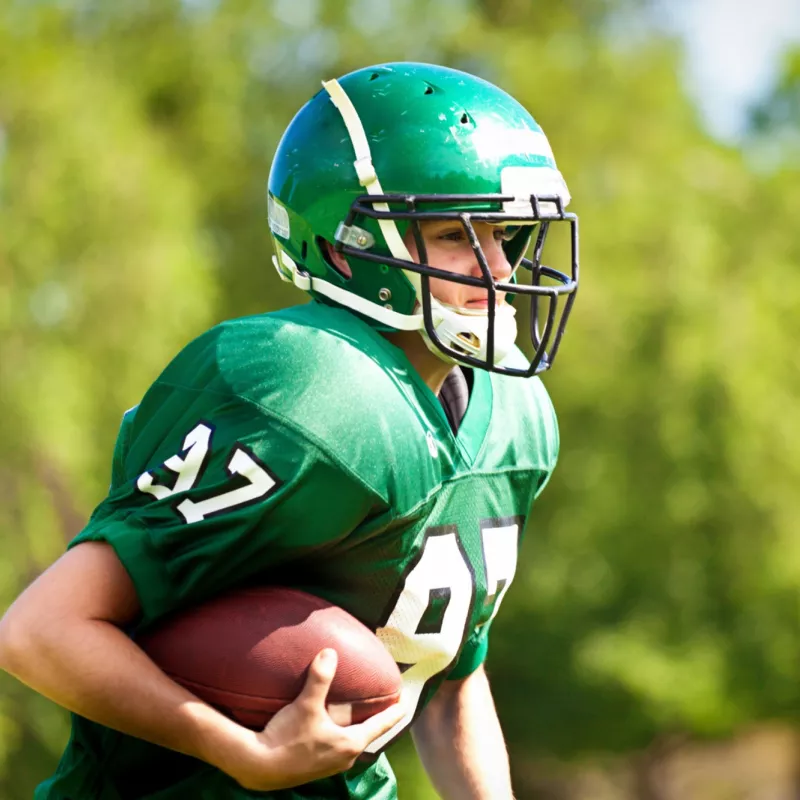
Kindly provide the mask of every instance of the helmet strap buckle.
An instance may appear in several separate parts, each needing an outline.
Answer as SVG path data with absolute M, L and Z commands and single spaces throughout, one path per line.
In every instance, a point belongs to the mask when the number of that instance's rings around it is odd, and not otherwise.
M 353 248 L 361 250 L 366 250 L 372 248 L 375 243 L 375 238 L 369 231 L 354 225 L 346 225 L 343 221 L 337 228 L 335 234 L 336 241 Z

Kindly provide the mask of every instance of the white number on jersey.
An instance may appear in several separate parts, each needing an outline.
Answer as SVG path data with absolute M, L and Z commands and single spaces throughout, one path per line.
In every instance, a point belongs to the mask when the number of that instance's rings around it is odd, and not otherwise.
M 230 476 L 240 475 L 247 480 L 247 485 L 197 501 L 185 499 L 175 507 L 187 524 L 198 522 L 210 516 L 265 497 L 278 483 L 260 463 L 241 446 L 236 446 L 226 466 Z M 145 472 L 137 479 L 137 487 L 140 491 L 151 494 L 157 499 L 161 500 L 193 488 L 208 458 L 213 430 L 210 426 L 200 422 L 184 439 L 183 450 L 187 451 L 185 456 L 175 455 L 164 462 L 164 467 L 178 475 L 172 488 L 154 483 L 154 476 L 149 472 Z
M 452 663 L 465 637 L 465 630 L 475 589 L 474 581 L 469 564 L 460 544 L 456 526 L 445 526 L 427 537 L 419 562 L 406 574 L 403 589 L 384 627 L 377 629 L 376 634 L 397 663 L 405 666 L 400 702 L 405 712 L 401 721 L 367 748 L 367 752 L 377 753 L 413 721 L 426 682 Z M 495 519 L 480 523 L 488 596 L 496 595 L 492 617 L 496 614 L 500 603 L 513 578 L 516 569 L 519 522 L 498 526 Z M 420 624 L 432 597 L 444 590 L 448 599 L 440 628 L 435 632 L 420 632 Z
M 201 423 L 194 428 L 184 439 L 183 450 L 188 451 L 182 459 L 179 455 L 172 456 L 164 463 L 164 467 L 177 474 L 177 478 L 172 488 L 154 483 L 153 474 L 146 472 L 139 476 L 137 482 L 137 487 L 140 491 L 152 494 L 156 499 L 161 500 L 177 493 L 190 490 L 194 485 L 201 469 L 207 459 L 213 428 Z
M 502 600 L 509 587 L 516 570 L 519 539 L 519 524 L 515 522 L 501 526 L 492 525 L 493 521 L 481 522 L 482 541 L 487 584 L 487 597 L 495 596 L 493 610 L 489 622 L 496 615 Z

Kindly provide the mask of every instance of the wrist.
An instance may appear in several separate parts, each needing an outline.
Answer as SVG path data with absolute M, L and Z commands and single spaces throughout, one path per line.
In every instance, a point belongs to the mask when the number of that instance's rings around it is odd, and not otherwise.
M 257 736 L 255 732 L 245 728 L 204 703 L 200 702 L 191 705 L 186 709 L 192 718 L 194 735 L 191 745 L 192 755 L 221 770 L 239 782 L 244 784 L 251 771 L 250 767 L 256 758 Z M 260 758 L 263 771 L 264 753 Z

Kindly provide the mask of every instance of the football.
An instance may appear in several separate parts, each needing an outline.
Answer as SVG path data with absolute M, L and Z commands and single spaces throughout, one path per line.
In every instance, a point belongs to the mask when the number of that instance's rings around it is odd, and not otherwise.
M 165 673 L 182 686 L 242 725 L 260 731 L 274 714 L 297 697 L 304 685 L 309 665 L 320 650 L 333 647 L 338 653 L 338 666 L 326 700 L 329 713 L 337 724 L 344 725 L 360 722 L 399 701 L 402 680 L 398 666 L 373 632 L 345 610 L 316 596 L 290 588 L 268 587 L 239 590 L 168 617 L 135 641 Z

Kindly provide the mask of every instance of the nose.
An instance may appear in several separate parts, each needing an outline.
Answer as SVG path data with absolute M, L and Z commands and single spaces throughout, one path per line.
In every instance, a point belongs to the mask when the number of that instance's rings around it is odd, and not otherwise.
M 485 235 L 479 236 L 479 241 L 487 262 L 492 277 L 497 281 L 503 282 L 509 279 L 512 273 L 512 269 L 502 245 L 502 241 L 498 241 L 494 234 L 493 229 Z M 474 271 L 475 276 L 478 277 L 482 275 L 480 267 L 476 260 Z

